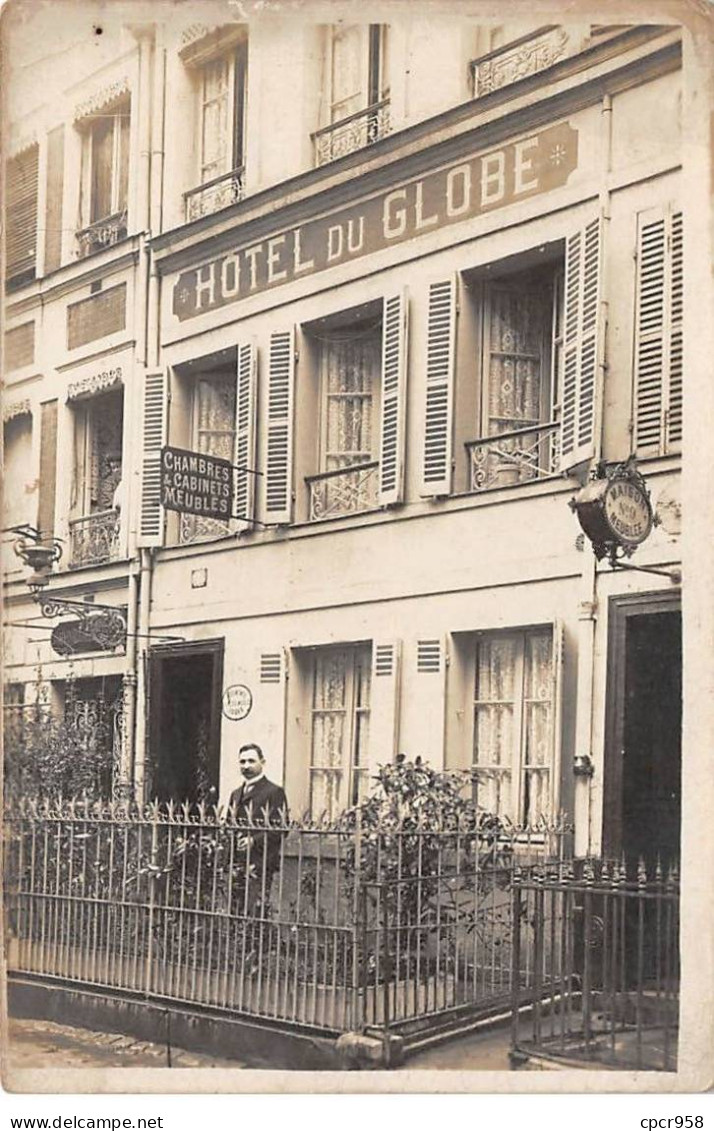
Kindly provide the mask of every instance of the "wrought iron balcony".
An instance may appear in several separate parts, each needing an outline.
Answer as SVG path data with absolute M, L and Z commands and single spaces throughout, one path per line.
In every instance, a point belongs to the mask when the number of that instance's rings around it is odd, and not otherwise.
M 366 147 L 391 132 L 390 99 L 385 99 L 311 134 L 315 147 L 316 165 L 321 166 L 347 154 Z
M 506 432 L 475 441 L 470 441 L 465 444 L 468 453 L 470 491 L 481 491 L 550 477 L 558 473 L 560 423 L 552 422 L 545 424 Z
M 578 46 L 564 27 L 552 24 L 511 42 L 472 61 L 471 66 L 473 85 L 473 97 L 478 98 L 534 74 L 547 69 L 563 58 L 573 53 Z
M 127 236 L 127 213 L 125 209 L 112 215 L 99 220 L 76 232 L 79 258 L 84 258 L 113 245 Z
M 378 496 L 378 461 L 372 461 L 305 478 L 309 493 L 309 521 L 316 521 L 365 511 L 376 507 Z
M 184 193 L 186 222 L 190 222 L 199 218 L 219 211 L 242 200 L 245 194 L 245 167 L 241 166 L 230 171 Z
M 74 568 L 113 561 L 119 557 L 120 545 L 120 524 L 119 511 L 115 509 L 98 512 L 70 521 L 70 566 Z
M 179 530 L 178 539 L 180 544 L 186 544 L 223 538 L 230 534 L 231 530 L 230 525 L 227 521 L 220 520 L 188 513 L 182 513 L 179 517 Z

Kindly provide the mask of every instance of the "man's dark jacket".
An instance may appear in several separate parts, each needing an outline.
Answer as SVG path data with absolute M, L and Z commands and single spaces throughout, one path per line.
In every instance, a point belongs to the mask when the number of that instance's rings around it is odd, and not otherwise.
M 248 822 L 253 828 L 245 830 L 252 838 L 251 859 L 259 873 L 264 855 L 268 871 L 272 872 L 278 863 L 282 832 L 261 832 L 260 830 L 269 826 L 284 829 L 288 815 L 286 795 L 281 787 L 262 776 L 246 793 L 246 787 L 251 783 L 245 782 L 231 793 L 229 801 L 229 809 L 233 811 L 238 822 Z

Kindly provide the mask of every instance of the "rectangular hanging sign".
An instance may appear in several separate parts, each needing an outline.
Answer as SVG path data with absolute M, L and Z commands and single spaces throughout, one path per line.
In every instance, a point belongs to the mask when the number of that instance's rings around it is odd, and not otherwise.
M 161 451 L 161 503 L 164 508 L 182 513 L 227 520 L 232 516 L 234 496 L 233 466 L 230 461 L 211 455 L 164 445 Z
M 563 186 L 578 164 L 578 132 L 568 123 L 560 123 L 518 141 L 463 160 L 358 203 L 260 241 L 237 248 L 209 262 L 181 273 L 173 288 L 173 313 L 181 322 L 274 287 L 403 242 L 441 228 Z

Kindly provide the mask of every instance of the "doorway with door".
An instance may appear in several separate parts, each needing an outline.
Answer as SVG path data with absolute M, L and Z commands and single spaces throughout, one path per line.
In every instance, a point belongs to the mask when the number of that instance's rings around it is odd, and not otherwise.
M 149 664 L 150 728 L 148 779 L 148 795 L 162 802 L 216 803 L 218 799 L 220 752 L 221 702 L 224 643 L 221 639 L 151 648 Z
M 679 859 L 681 803 L 682 639 L 681 616 L 679 593 L 663 593 L 611 598 L 610 606 L 607 743 L 605 755 L 603 839 L 604 856 L 644 862 L 647 869 L 675 865 Z

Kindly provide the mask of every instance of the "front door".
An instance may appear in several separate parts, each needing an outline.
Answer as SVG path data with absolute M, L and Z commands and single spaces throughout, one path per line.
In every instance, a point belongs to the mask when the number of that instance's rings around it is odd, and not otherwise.
M 682 650 L 681 643 L 681 616 L 677 595 L 659 594 L 611 600 L 610 661 L 608 668 L 609 738 L 605 764 L 604 849 L 606 856 L 620 857 L 623 853 L 628 861 L 644 860 L 649 870 L 659 860 L 663 867 L 678 860 L 680 843 Z
M 161 801 L 216 803 L 218 796 L 219 774 L 222 673 L 223 669 L 223 640 L 152 648 L 150 656 L 150 745 L 147 780 L 147 797 Z

